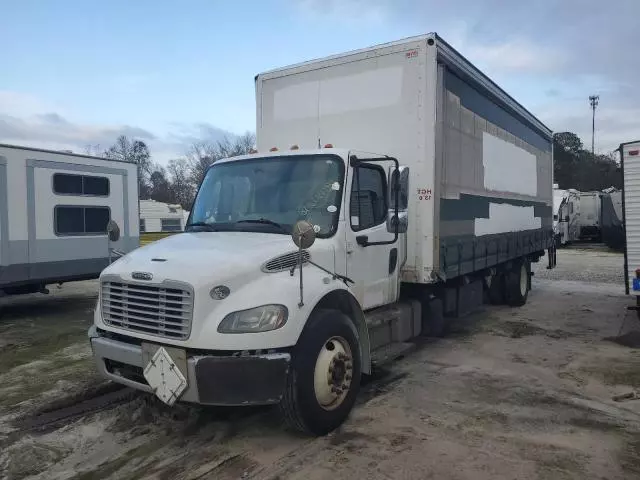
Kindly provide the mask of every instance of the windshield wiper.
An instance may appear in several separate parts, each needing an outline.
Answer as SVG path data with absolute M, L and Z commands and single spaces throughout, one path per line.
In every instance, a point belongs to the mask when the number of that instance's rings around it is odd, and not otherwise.
M 287 234 L 287 235 L 291 232 L 289 232 L 280 224 L 274 221 L 264 218 L 260 218 L 258 219 L 246 219 L 240 220 L 236 222 L 237 224 L 242 223 L 252 223 L 270 225 L 278 228 L 283 234 Z
M 185 229 L 191 227 L 202 227 L 209 231 L 217 231 L 216 226 L 206 222 L 193 222 L 195 223 L 190 223 L 186 225 L 185 224 Z

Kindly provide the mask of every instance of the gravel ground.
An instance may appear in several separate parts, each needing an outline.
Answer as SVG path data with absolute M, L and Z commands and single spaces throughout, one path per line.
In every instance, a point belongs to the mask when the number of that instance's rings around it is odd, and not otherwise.
M 107 478 L 118 479 L 354 479 L 625 479 L 640 478 L 640 400 L 614 401 L 613 397 L 640 388 L 640 350 L 619 345 L 611 339 L 640 329 L 636 315 L 626 311 L 631 299 L 623 294 L 622 256 L 591 248 L 560 250 L 557 270 L 547 272 L 544 261 L 537 265 L 529 302 L 523 308 L 489 307 L 456 322 L 450 338 L 423 342 L 415 353 L 397 362 L 364 387 L 354 412 L 344 426 L 325 438 L 304 438 L 284 431 L 272 409 L 212 409 L 181 405 L 171 410 L 148 395 L 138 395 L 133 401 L 46 432 L 19 434 L 10 421 L 36 407 L 87 388 L 94 380 L 86 340 L 79 335 L 88 328 L 94 299 L 95 284 L 82 284 L 43 300 L 37 299 L 35 312 L 30 310 L 33 299 L 22 298 L 4 305 L 4 315 L 0 319 L 0 417 L 0 478 L 77 479 Z M 18 393 L 28 385 L 29 396 Z

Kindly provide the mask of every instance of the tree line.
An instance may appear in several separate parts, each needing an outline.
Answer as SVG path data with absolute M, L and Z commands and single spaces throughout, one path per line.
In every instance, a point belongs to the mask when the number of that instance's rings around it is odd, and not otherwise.
M 138 168 L 140 198 L 181 205 L 185 209 L 190 209 L 198 187 L 204 176 L 208 167 L 220 159 L 249 153 L 255 143 L 255 134 L 248 132 L 241 136 L 214 142 L 205 140 L 192 143 L 185 156 L 170 160 L 165 167 L 153 161 L 148 147 L 143 141 L 120 136 L 113 145 L 103 152 L 97 147 L 86 147 L 86 153 L 137 164 Z M 615 152 L 607 155 L 593 154 L 587 150 L 578 136 L 571 132 L 555 133 L 553 137 L 554 182 L 562 189 L 572 188 L 581 191 L 601 190 L 610 187 L 622 188 L 622 176 Z
M 227 137 L 220 141 L 199 141 L 192 144 L 188 150 L 185 156 L 170 160 L 165 168 L 153 160 L 146 142 L 121 135 L 112 146 L 102 152 L 98 146 L 89 146 L 85 147 L 85 153 L 111 159 L 133 163 L 138 166 L 139 194 L 140 199 L 151 199 L 161 202 L 173 204 L 179 204 L 185 209 L 190 210 L 198 187 L 210 165 L 221 159 L 249 153 L 255 144 L 255 135 L 249 132 L 231 139 Z
M 554 150 L 553 154 L 554 166 L 554 183 L 558 184 L 561 189 L 575 189 L 581 191 L 591 191 L 602 190 L 609 187 L 622 188 L 622 173 L 619 166 L 617 153 L 613 152 L 605 155 L 592 153 L 584 148 L 583 143 L 577 135 L 571 132 L 554 133 L 553 142 Z

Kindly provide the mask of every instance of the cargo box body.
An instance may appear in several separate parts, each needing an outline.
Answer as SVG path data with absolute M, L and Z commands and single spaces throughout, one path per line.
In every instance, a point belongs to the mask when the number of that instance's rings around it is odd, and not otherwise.
M 263 73 L 256 77 L 258 151 L 266 151 L 272 147 L 287 149 L 294 144 L 302 148 L 316 148 L 326 145 L 393 156 L 410 168 L 409 228 L 407 234 L 407 260 L 402 273 L 403 282 L 430 283 L 450 279 L 549 248 L 553 243 L 553 193 L 552 132 L 434 33 Z
M 625 278 L 625 289 L 627 294 L 640 295 L 640 281 L 633 282 L 636 277 L 636 270 L 640 268 L 640 140 L 619 145 L 619 149 L 623 174 L 623 189 L 622 204 L 623 222 L 625 234 L 624 264 Z

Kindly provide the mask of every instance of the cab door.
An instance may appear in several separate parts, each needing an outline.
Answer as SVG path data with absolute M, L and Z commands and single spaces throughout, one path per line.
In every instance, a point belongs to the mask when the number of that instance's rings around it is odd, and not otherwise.
M 369 162 L 365 161 L 350 169 L 350 191 L 348 197 L 346 235 L 346 252 L 347 276 L 354 280 L 353 293 L 365 311 L 395 301 L 395 286 L 398 273 L 398 255 L 397 242 L 391 243 L 395 234 L 388 231 L 387 223 L 389 211 L 388 198 L 388 173 L 391 162 Z

